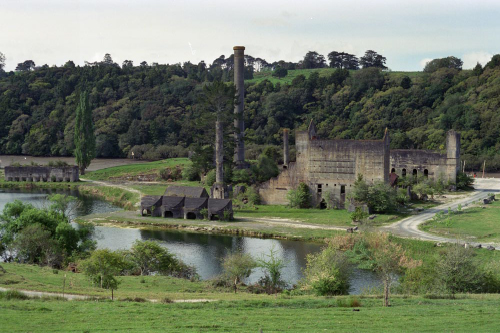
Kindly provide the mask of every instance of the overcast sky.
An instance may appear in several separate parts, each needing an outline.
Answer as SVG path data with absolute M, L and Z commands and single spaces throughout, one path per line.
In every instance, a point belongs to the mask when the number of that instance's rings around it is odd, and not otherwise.
M 457 0 L 374 0 L 370 1 L 352 0 L 287 0 L 247 1 L 171 0 L 0 0 L 0 51 L 6 55 L 6 70 L 13 70 L 19 62 L 30 59 L 38 65 L 62 65 L 69 59 L 82 66 L 85 61 L 101 61 L 105 53 L 110 53 L 114 61 L 120 64 L 126 59 L 133 60 L 136 66 L 142 61 L 164 63 L 190 62 L 197 63 L 202 60 L 209 63 L 222 54 L 229 56 L 234 45 L 245 45 L 247 54 L 263 58 L 270 62 L 277 60 L 298 61 L 311 49 L 325 55 L 332 51 L 343 51 L 362 56 L 369 48 L 387 57 L 387 66 L 393 70 L 421 70 L 427 60 L 453 55 L 464 60 L 464 68 L 472 68 L 478 61 L 484 65 L 494 54 L 500 53 L 500 0 L 484 0 L 469 1 Z

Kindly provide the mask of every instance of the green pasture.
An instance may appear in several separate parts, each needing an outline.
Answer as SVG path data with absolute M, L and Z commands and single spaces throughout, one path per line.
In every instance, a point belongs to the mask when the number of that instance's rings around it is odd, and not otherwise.
M 272 296 L 266 296 L 265 300 L 256 300 L 224 301 L 204 303 L 151 303 L 96 301 L 26 300 L 0 300 L 0 331 L 5 332 L 108 332 L 112 331 L 129 332 L 260 332 L 351 332 L 498 332 L 498 319 L 500 315 L 500 297 L 496 295 L 481 295 L 454 299 L 433 299 L 406 297 L 393 297 L 391 307 L 382 308 L 380 299 L 372 298 L 359 298 L 361 306 L 354 309 L 342 306 L 344 300 L 349 301 L 349 297 L 276 299 Z
M 474 242 L 500 242 L 500 201 L 496 201 L 487 205 L 480 205 L 459 211 L 455 211 L 450 214 L 446 214 L 440 217 L 429 221 L 421 225 L 422 230 L 446 237 L 467 240 Z
M 172 158 L 163 160 L 151 162 L 137 163 L 127 165 L 112 167 L 86 173 L 82 178 L 93 180 L 98 180 L 111 181 L 114 179 L 122 179 L 139 175 L 156 175 L 158 179 L 160 170 L 167 168 L 172 168 L 178 165 L 180 166 L 184 166 L 191 163 L 188 158 Z

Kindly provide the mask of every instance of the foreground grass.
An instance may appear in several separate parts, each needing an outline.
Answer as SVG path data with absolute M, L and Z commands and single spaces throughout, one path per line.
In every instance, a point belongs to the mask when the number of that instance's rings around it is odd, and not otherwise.
M 498 223 L 500 219 L 500 202 L 498 200 L 488 205 L 472 207 L 461 211 L 443 215 L 442 217 L 433 219 L 421 225 L 422 230 L 450 238 L 465 239 L 480 242 L 500 242 L 500 224 Z
M 500 298 L 496 295 L 486 295 L 452 300 L 413 298 L 392 298 L 392 308 L 382 308 L 380 299 L 360 298 L 362 305 L 359 311 L 338 306 L 338 301 L 347 297 L 275 299 L 268 296 L 266 300 L 250 301 L 225 301 L 206 303 L 175 303 L 171 304 L 151 303 L 42 300 L 0 300 L 0 330 L 4 332 L 29 331 L 61 331 L 65 332 L 124 331 L 210 332 L 214 331 L 233 332 L 284 332 L 315 332 L 324 331 L 347 332 L 361 331 L 370 332 L 498 332 L 498 320 L 500 313 Z
M 160 171 L 166 168 L 172 168 L 178 166 L 184 166 L 191 163 L 188 158 L 173 158 L 157 161 L 134 164 L 112 167 L 86 173 L 83 178 L 93 180 L 100 180 L 111 181 L 115 179 L 118 180 L 127 180 L 127 178 L 133 178 L 140 175 L 143 176 L 152 176 L 155 180 L 160 178 Z

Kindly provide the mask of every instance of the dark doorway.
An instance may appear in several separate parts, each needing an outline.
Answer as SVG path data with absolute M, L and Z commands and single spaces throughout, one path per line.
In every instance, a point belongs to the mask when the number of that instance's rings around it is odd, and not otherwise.
M 210 220 L 219 220 L 219 215 L 217 214 L 213 214 L 210 216 Z
M 186 218 L 189 219 L 196 219 L 196 214 L 193 212 L 189 212 L 186 214 Z
M 391 173 L 395 173 L 395 168 L 392 168 L 391 171 Z
M 406 169 L 402 169 L 402 176 L 405 177 L 406 177 Z
M 339 203 L 341 208 L 343 208 L 345 204 L 345 185 L 341 185 L 340 194 L 340 203 Z
M 151 214 L 149 210 L 145 209 L 143 209 L 142 212 L 142 216 L 148 216 L 148 215 L 150 216 Z
M 428 177 L 428 169 L 424 169 L 424 175 L 427 179 Z
M 319 206 L 320 209 L 326 209 L 327 207 L 327 205 L 324 199 L 322 199 Z
M 164 213 L 164 217 L 167 218 L 173 218 L 173 212 L 169 211 L 165 211 Z
M 416 177 L 417 177 L 417 169 L 413 169 L 413 176 Z
M 317 193 L 320 194 L 322 193 L 322 184 L 318 184 L 317 187 Z

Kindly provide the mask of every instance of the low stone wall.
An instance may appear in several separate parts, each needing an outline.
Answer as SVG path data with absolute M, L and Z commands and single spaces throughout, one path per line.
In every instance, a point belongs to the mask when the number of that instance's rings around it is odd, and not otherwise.
M 77 166 L 54 167 L 44 166 L 24 166 L 18 167 L 12 166 L 8 166 L 4 168 L 5 174 L 5 181 L 17 181 L 40 182 L 75 182 L 79 181 L 79 171 Z

